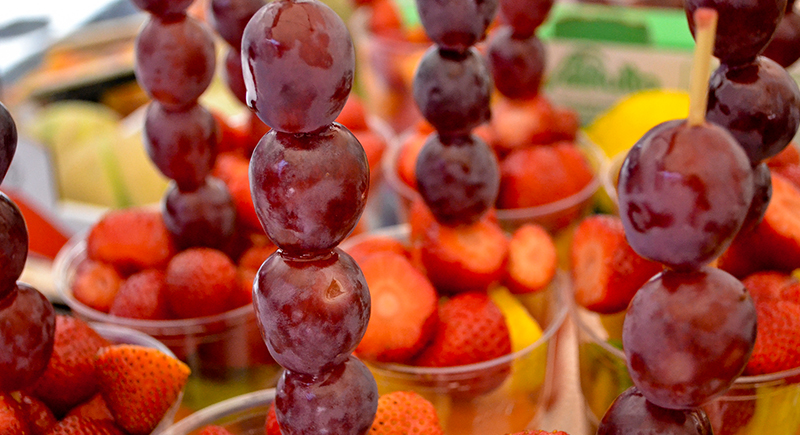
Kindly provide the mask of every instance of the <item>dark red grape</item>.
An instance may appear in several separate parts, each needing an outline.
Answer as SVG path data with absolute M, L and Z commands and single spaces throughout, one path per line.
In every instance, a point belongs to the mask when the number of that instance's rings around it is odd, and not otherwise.
M 753 199 L 741 229 L 739 233 L 744 233 L 751 230 L 762 221 L 772 196 L 771 172 L 765 161 L 753 168 L 754 188 L 754 192 Z
M 413 84 L 413 95 L 422 114 L 440 133 L 468 132 L 490 118 L 490 98 L 493 85 L 490 74 L 484 60 L 474 47 L 462 53 L 442 49 L 432 46 L 423 56 L 414 77 Z
M 335 123 L 316 134 L 289 134 L 272 130 L 263 137 L 252 154 L 250 164 L 250 187 L 257 215 L 268 236 L 280 248 L 291 256 L 312 256 L 316 253 L 327 253 L 353 231 L 365 206 L 369 184 L 369 169 L 366 154 L 353 134 L 339 124 Z
M 742 283 L 727 272 L 711 267 L 704 267 L 695 271 L 685 272 L 667 270 L 655 276 L 640 288 L 629 305 L 623 325 L 622 337 L 629 373 L 634 384 L 649 401 L 661 407 L 678 409 L 698 406 L 726 392 L 745 367 L 752 352 L 756 336 L 756 310 L 752 299 Z
M 475 135 L 444 136 L 434 133 L 429 136 L 416 161 L 417 188 L 436 219 L 445 225 L 468 224 L 476 222 L 494 205 L 499 191 L 500 178 L 498 162 L 491 148 Z
M 514 37 L 512 27 L 504 26 L 493 31 L 489 39 L 487 50 L 488 64 L 491 71 L 495 86 L 499 92 L 512 99 L 529 99 L 535 97 L 539 92 L 545 68 L 545 49 L 541 41 L 534 35 L 524 38 Z
M 721 65 L 712 75 L 709 84 L 709 93 L 706 120 L 728 129 L 744 149 L 754 166 L 763 160 L 777 154 L 789 144 L 800 126 L 800 90 L 797 84 L 784 68 L 766 57 L 760 56 L 752 63 L 736 66 Z
M 618 190 L 619 210 L 627 238 L 632 248 L 643 257 L 660 262 L 672 268 L 696 268 L 714 259 L 725 250 L 741 227 L 751 203 L 754 187 L 752 170 L 746 154 L 727 130 L 710 123 L 690 127 L 685 120 L 675 120 L 659 124 L 644 135 L 628 153 L 619 173 Z
M 242 64 L 248 104 L 268 126 L 279 131 L 291 133 L 312 132 L 320 129 L 333 122 L 343 108 L 352 86 L 355 64 L 354 48 L 346 26 L 332 9 L 317 0 L 297 0 L 293 1 L 277 1 L 269 3 L 255 14 L 245 29 L 242 42 Z
M 154 15 L 161 17 L 165 17 L 178 14 L 184 14 L 187 9 L 194 0 L 131 0 L 133 4 L 137 7 Z
M 242 35 L 246 26 L 253 15 L 266 3 L 265 0 L 210 0 L 208 3 L 209 21 L 212 26 L 217 32 L 237 53 L 240 51 Z
M 213 177 L 207 177 L 206 182 L 194 191 L 181 191 L 175 183 L 171 184 L 164 198 L 163 213 L 164 223 L 178 245 L 182 248 L 202 246 L 224 250 L 234 234 L 236 227 L 236 211 L 232 196 L 223 182 Z
M 694 13 L 699 7 L 708 7 L 718 11 L 718 20 L 714 51 L 714 55 L 723 63 L 738 64 L 752 61 L 764 48 L 771 38 L 784 14 L 787 0 L 685 0 L 684 7 L 691 31 L 693 35 L 695 30 Z
M 494 18 L 498 7 L 498 0 L 443 0 L 431 1 L 417 0 L 416 5 L 421 22 L 427 34 L 433 42 L 441 48 L 461 52 L 465 51 L 484 38 L 487 28 Z
M 631 387 L 617 397 L 605 414 L 597 431 L 597 435 L 711 435 L 712 428 L 708 418 L 704 411 L 698 408 L 676 410 L 662 408 L 649 402 L 636 387 Z
M 28 251 L 28 234 L 26 224 L 23 216 L 13 201 L 0 191 L 0 299 L 16 288 L 16 283 L 23 271 L 26 262 Z
M 368 368 L 356 358 L 352 357 L 315 378 L 286 370 L 279 380 L 276 389 L 275 407 L 277 419 L 284 435 L 364 435 L 369 431 L 377 411 L 378 395 L 377 386 Z
M 246 94 L 246 89 L 243 76 L 241 61 L 241 56 L 239 50 L 228 49 L 226 53 L 223 73 L 223 77 L 228 87 L 236 98 L 245 105 L 247 105 Z
M 527 38 L 533 35 L 536 29 L 546 20 L 555 0 L 500 0 L 500 14 L 502 22 L 511 26 L 515 35 L 520 38 Z
M 136 61 L 135 72 L 137 79 L 146 92 L 154 99 L 169 107 L 180 107 L 193 104 L 209 85 L 213 77 L 216 59 L 212 34 L 206 27 L 191 17 L 181 16 L 175 20 L 160 19 L 152 16 L 145 24 L 137 36 L 135 44 Z
M 53 307 L 44 295 L 28 285 L 20 282 L 15 285 L 10 293 L 0 298 L 0 370 L 0 391 L 14 391 L 30 385 L 37 380 L 47 367 L 53 348 L 55 329 L 55 312 Z
M 0 101 L 0 183 L 2 183 L 14 156 L 17 144 L 17 134 L 16 125 L 11 115 L 5 106 Z
M 364 276 L 352 257 L 337 248 L 328 256 L 312 260 L 287 258 L 279 251 L 271 255 L 261 266 L 254 281 L 253 300 L 261 332 L 275 361 L 290 371 L 311 375 L 317 375 L 346 361 L 365 333 L 370 314 L 370 296 Z
M 800 58 L 800 14 L 795 13 L 787 11 L 787 12 L 779 24 L 773 38 L 762 53 L 764 56 L 772 59 L 785 68 L 789 67 Z
M 171 111 L 155 100 L 147 108 L 145 117 L 144 130 L 145 147 L 152 161 L 165 176 L 175 181 L 181 190 L 190 191 L 197 189 L 210 173 L 217 155 L 217 125 L 213 115 L 197 103 L 187 108 Z

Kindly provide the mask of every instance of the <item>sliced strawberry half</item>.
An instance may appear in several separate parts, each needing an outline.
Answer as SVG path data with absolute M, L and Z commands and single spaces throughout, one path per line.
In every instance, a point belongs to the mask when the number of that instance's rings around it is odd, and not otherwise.
M 543 227 L 533 224 L 525 224 L 513 233 L 509 245 L 508 261 L 503 282 L 510 291 L 517 294 L 535 292 L 543 289 L 551 282 L 555 275 L 558 261 L 556 248 L 552 237 Z

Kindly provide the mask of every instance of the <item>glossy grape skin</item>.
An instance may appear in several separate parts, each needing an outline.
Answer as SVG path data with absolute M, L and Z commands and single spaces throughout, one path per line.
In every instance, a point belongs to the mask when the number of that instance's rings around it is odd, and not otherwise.
M 771 172 L 769 167 L 764 161 L 754 168 L 753 167 L 754 191 L 753 199 L 741 229 L 739 233 L 744 233 L 751 230 L 762 221 L 772 196 Z
M 355 357 L 350 356 L 346 361 L 321 374 L 316 378 L 288 371 L 283 373 L 276 387 L 275 410 L 283 435 L 363 435 L 369 431 L 377 411 L 378 395 L 377 386 L 373 377 L 368 368 Z
M 482 40 L 489 25 L 493 20 L 498 8 L 498 0 L 439 0 L 435 1 L 417 0 L 416 4 L 421 23 L 430 39 L 437 45 L 443 48 L 460 52 L 465 51 L 478 42 Z
M 252 16 L 265 4 L 265 0 L 210 0 L 208 3 L 208 16 L 210 24 L 225 41 L 239 53 L 242 37 L 245 28 Z
M 711 423 L 703 410 L 698 408 L 679 410 L 661 408 L 647 401 L 640 391 L 635 387 L 631 387 L 618 396 L 606 412 L 598 428 L 597 435 L 627 435 L 631 434 L 644 435 L 709 435 L 713 434 Z
M 499 191 L 500 178 L 499 167 L 496 156 L 489 146 L 475 135 L 443 136 L 433 132 L 428 138 L 416 161 L 417 187 L 419 192 L 438 222 L 447 225 L 468 224 L 476 222 L 494 205 Z
M 223 72 L 223 79 L 233 94 L 242 104 L 247 105 L 246 94 L 246 87 L 244 81 L 241 62 L 241 57 L 238 50 L 228 49 L 226 52 Z
M 242 64 L 248 104 L 267 125 L 276 130 L 289 133 L 314 132 L 333 122 L 343 108 L 352 86 L 354 76 L 355 58 L 353 43 L 346 27 L 336 13 L 327 6 L 316 0 L 300 0 L 294 1 L 280 0 L 269 3 L 255 14 L 246 27 L 242 41 Z
M 796 62 L 800 57 L 800 14 L 789 12 L 787 8 L 787 13 L 781 21 L 773 37 L 773 38 L 762 53 L 766 57 L 772 59 L 785 68 L 787 68 Z
M 217 125 L 214 116 L 201 106 L 196 104 L 185 108 L 173 111 L 167 109 L 155 100 L 146 109 L 144 128 L 144 144 L 149 156 L 153 162 L 165 176 L 175 181 L 181 190 L 190 191 L 197 189 L 211 172 L 217 155 Z
M 135 71 L 138 82 L 152 98 L 171 108 L 179 108 L 193 104 L 209 85 L 213 77 L 216 59 L 212 34 L 206 27 L 191 17 L 182 15 L 174 19 L 162 19 L 152 16 L 144 25 L 137 36 L 135 43 L 135 52 L 136 56 Z
M 167 17 L 173 15 L 177 15 L 184 14 L 194 0 L 130 0 L 138 8 L 160 17 Z
M 634 384 L 650 402 L 662 407 L 676 409 L 696 407 L 724 393 L 743 371 L 752 352 L 756 336 L 756 310 L 752 299 L 742 283 L 727 272 L 711 267 L 703 267 L 696 271 L 684 272 L 668 270 L 658 274 L 640 288 L 629 305 L 623 325 L 622 338 L 629 373 Z
M 672 268 L 694 269 L 716 258 L 726 249 L 742 225 L 753 197 L 753 175 L 749 160 L 734 138 L 723 128 L 706 122 L 702 126 L 691 127 L 682 119 L 662 123 L 647 132 L 629 151 L 619 173 L 618 189 L 619 209 L 626 236 L 632 248 L 643 257 L 662 263 Z
M 488 64 L 491 71 L 495 87 L 504 95 L 512 99 L 529 99 L 538 95 L 544 73 L 545 61 L 545 49 L 543 43 L 534 35 L 524 39 L 513 36 L 513 28 L 506 25 L 493 31 L 489 38 L 487 50 Z
M 369 169 L 366 154 L 353 134 L 340 124 L 335 123 L 318 133 L 293 135 L 272 130 L 263 137 L 252 154 L 250 164 L 250 181 L 251 193 L 257 215 L 269 238 L 289 255 L 298 256 L 313 256 L 317 253 L 326 253 L 341 242 L 355 227 L 365 206 L 369 184 Z
M 0 391 L 15 391 L 30 385 L 37 380 L 47 367 L 52 352 L 55 332 L 55 312 L 53 307 L 44 295 L 25 283 L 20 282 L 16 284 L 12 291 L 0 299 L 0 371 Z
M 364 276 L 352 257 L 336 247 L 328 256 L 312 260 L 288 258 L 279 251 L 273 254 L 263 263 L 254 280 L 253 301 L 262 335 L 271 354 L 277 363 L 291 371 L 311 375 L 316 375 L 344 362 L 356 347 L 366 331 L 370 313 L 370 296 Z
M 0 298 L 4 297 L 14 289 L 17 281 L 23 272 L 28 252 L 28 234 L 26 225 L 23 215 L 13 201 L 0 191 Z
M 490 97 L 493 86 L 490 73 L 481 55 L 473 48 L 461 53 L 445 50 L 433 46 L 423 55 L 413 80 L 413 92 L 414 98 L 423 116 L 441 133 L 465 133 L 490 119 Z
M 765 159 L 776 155 L 788 145 L 800 126 L 800 90 L 797 84 L 784 68 L 775 62 L 760 55 L 754 63 L 733 67 L 723 64 L 712 74 L 709 84 L 709 93 L 706 119 L 729 130 L 746 152 L 753 166 Z
M 165 195 L 162 212 L 165 225 L 180 248 L 203 246 L 218 249 L 224 249 L 234 234 L 236 227 L 236 211 L 232 196 L 223 182 L 213 177 L 207 177 L 206 182 L 194 191 L 181 191 L 175 183 L 171 183 Z
M 700 7 L 707 7 L 717 10 L 718 18 L 714 54 L 722 63 L 739 64 L 751 61 L 762 51 L 769 41 L 783 16 L 786 5 L 786 0 L 684 0 L 684 7 L 691 31 L 694 36 L 695 28 L 693 13 Z
M 513 28 L 514 35 L 519 38 L 527 38 L 533 35 L 536 29 L 546 20 L 555 0 L 501 0 L 499 8 L 502 22 L 509 25 Z
M 10 113 L 4 105 L 0 101 L 0 183 L 2 183 L 15 154 L 17 143 L 17 132 L 16 125 Z

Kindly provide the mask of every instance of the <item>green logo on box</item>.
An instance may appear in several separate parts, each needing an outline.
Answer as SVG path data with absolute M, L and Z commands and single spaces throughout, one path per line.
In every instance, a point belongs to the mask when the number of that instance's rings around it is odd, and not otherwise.
M 592 88 L 614 92 L 627 93 L 648 89 L 661 88 L 661 82 L 657 76 L 641 71 L 634 64 L 626 63 L 616 72 L 611 72 L 607 70 L 605 62 L 597 52 L 583 49 L 566 56 L 555 68 L 550 78 L 550 86 L 560 85 L 573 87 Z

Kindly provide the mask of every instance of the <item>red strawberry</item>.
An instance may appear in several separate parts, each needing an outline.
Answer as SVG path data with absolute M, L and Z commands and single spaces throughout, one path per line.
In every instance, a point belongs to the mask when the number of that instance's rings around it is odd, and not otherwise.
M 114 267 L 104 263 L 89 260 L 80 264 L 76 272 L 72 287 L 72 292 L 75 299 L 91 308 L 103 312 L 108 312 L 122 282 L 122 278 Z
M 762 266 L 772 269 L 790 271 L 800 267 L 800 190 L 779 174 L 773 172 L 772 179 L 773 194 L 763 220 L 752 232 L 752 237 L 757 243 L 757 254 Z
M 217 425 L 208 425 L 203 428 L 197 435 L 234 435 L 225 428 Z
M 33 435 L 26 420 L 26 416 L 19 403 L 8 392 L 0 392 L 0 434 L 5 435 Z
M 249 161 L 245 158 L 239 155 L 229 154 L 223 154 L 218 157 L 213 171 L 214 175 L 225 183 L 232 196 L 237 213 L 237 217 L 241 223 L 251 230 L 260 232 L 262 229 L 260 222 L 257 217 L 250 193 L 249 175 Z
M 103 348 L 97 353 L 96 370 L 101 393 L 117 424 L 132 435 L 143 435 L 151 433 L 170 407 L 174 404 L 187 381 L 190 371 L 188 366 L 156 349 L 130 345 L 115 345 Z
M 113 421 L 105 420 L 91 420 L 76 416 L 70 416 L 60 421 L 47 432 L 47 435 L 125 435 L 123 431 L 115 425 Z
M 282 435 L 279 424 L 277 420 L 274 402 L 270 404 L 267 415 L 265 425 L 265 431 L 266 435 Z
M 750 375 L 768 374 L 793 368 L 800 367 L 800 304 L 793 302 L 774 299 L 762 299 L 756 303 L 757 317 L 757 331 L 755 347 L 745 370 L 745 374 Z
M 410 391 L 397 391 L 380 396 L 376 415 L 369 435 L 403 435 L 408 434 L 431 435 L 440 435 L 444 433 L 435 409 L 432 403 L 417 393 Z
M 717 267 L 729 273 L 739 279 L 741 279 L 760 270 L 764 269 L 761 256 L 758 252 L 758 247 L 760 243 L 759 239 L 754 228 L 749 231 L 740 232 L 734 239 L 731 244 L 722 254 L 717 260 Z
M 613 313 L 625 309 L 639 288 L 653 276 L 663 269 L 659 263 L 647 260 L 636 254 L 627 242 L 620 218 L 609 215 L 592 215 L 582 220 L 575 230 L 570 249 L 574 295 L 577 303 L 591 310 L 603 313 Z
M 343 125 L 352 131 L 366 130 L 368 127 L 366 119 L 366 113 L 363 104 L 358 96 L 354 94 L 350 94 L 344 106 L 335 121 Z
M 94 356 L 101 347 L 109 345 L 108 341 L 95 332 L 86 322 L 74 317 L 59 315 L 56 318 L 56 323 L 53 353 L 45 371 L 33 387 L 33 394 L 40 399 L 58 416 L 63 415 L 74 406 L 92 397 L 97 391 L 97 383 L 94 371 Z
M 553 107 L 547 98 L 540 96 L 535 98 L 524 100 L 515 100 L 507 98 L 498 98 L 492 108 L 493 114 L 490 124 L 494 133 L 496 140 L 492 145 L 502 152 L 527 147 L 532 145 L 551 143 L 559 138 L 553 128 L 555 124 L 555 116 Z
M 429 132 L 414 131 L 406 139 L 401 146 L 402 147 L 398 152 L 396 167 L 398 178 L 408 186 L 416 189 L 416 160 L 427 139 Z
M 370 321 L 365 334 L 355 351 L 366 360 L 381 361 L 404 362 L 415 355 L 431 338 L 436 322 L 438 294 L 426 277 L 413 267 L 406 257 L 392 252 L 378 252 L 361 260 L 359 264 L 363 272 L 370 292 L 371 302 Z
M 375 180 L 379 179 L 380 170 L 379 165 L 386 148 L 386 142 L 382 136 L 371 130 L 362 130 L 353 132 L 361 144 L 366 154 L 371 173 Z
M 772 299 L 786 300 L 783 294 L 789 287 L 797 284 L 797 280 L 785 273 L 776 271 L 762 271 L 750 275 L 742 280 L 743 283 L 756 303 L 767 300 Z
M 165 295 L 166 282 L 164 273 L 156 269 L 148 269 L 130 276 L 121 285 L 108 313 L 115 316 L 129 318 L 155 320 L 169 319 L 170 317 Z
M 275 245 L 270 244 L 265 246 L 253 246 L 247 249 L 240 257 L 238 263 L 239 267 L 250 270 L 257 271 L 268 257 L 278 249 Z
M 511 347 L 509 331 L 503 314 L 486 293 L 476 292 L 469 292 L 456 295 L 442 304 L 439 310 L 439 323 L 432 341 L 414 361 L 420 366 L 445 367 L 464 365 L 487 361 L 510 353 Z
M 509 245 L 509 253 L 503 283 L 515 294 L 534 292 L 544 289 L 551 281 L 555 275 L 558 261 L 556 248 L 553 240 L 549 233 L 541 226 L 533 224 L 526 224 L 516 230 L 512 235 Z
M 90 259 L 106 262 L 126 271 L 165 266 L 176 250 L 173 240 L 164 223 L 160 211 L 131 208 L 122 210 L 115 210 L 108 213 L 92 228 L 87 238 L 87 254 Z
M 47 433 L 49 429 L 57 423 L 57 420 L 52 412 L 45 403 L 34 397 L 25 393 L 21 393 L 19 403 L 32 434 L 33 435 L 43 435 Z
M 188 318 L 208 316 L 224 312 L 235 307 L 231 306 L 231 298 L 239 289 L 237 269 L 228 256 L 220 251 L 209 248 L 190 248 L 178 254 L 171 259 L 166 270 L 166 299 L 171 311 L 180 318 Z
M 211 111 L 217 123 L 218 131 L 217 149 L 219 153 L 225 153 L 230 152 L 243 154 L 248 147 L 249 135 L 249 126 L 243 125 L 235 125 L 227 118 L 219 112 Z
M 770 168 L 777 168 L 786 165 L 800 165 L 800 152 L 796 144 L 793 141 L 778 154 L 766 160 L 766 162 Z
M 780 166 L 772 168 L 772 174 L 779 174 L 797 188 L 800 188 L 800 164 L 785 164 Z
M 115 420 L 104 400 L 102 394 L 98 393 L 89 400 L 73 408 L 66 416 L 74 416 L 81 417 L 92 420 Z
M 499 281 L 503 274 L 509 246 L 508 238 L 500 227 L 487 215 L 472 225 L 449 227 L 431 221 L 430 228 L 423 236 L 420 247 L 420 258 L 429 278 L 438 290 L 449 293 L 468 291 L 484 291 L 493 283 Z
M 360 264 L 367 257 L 380 252 L 392 252 L 407 257 L 408 255 L 406 246 L 397 239 L 383 236 L 366 236 L 357 242 L 347 247 L 346 252 Z

